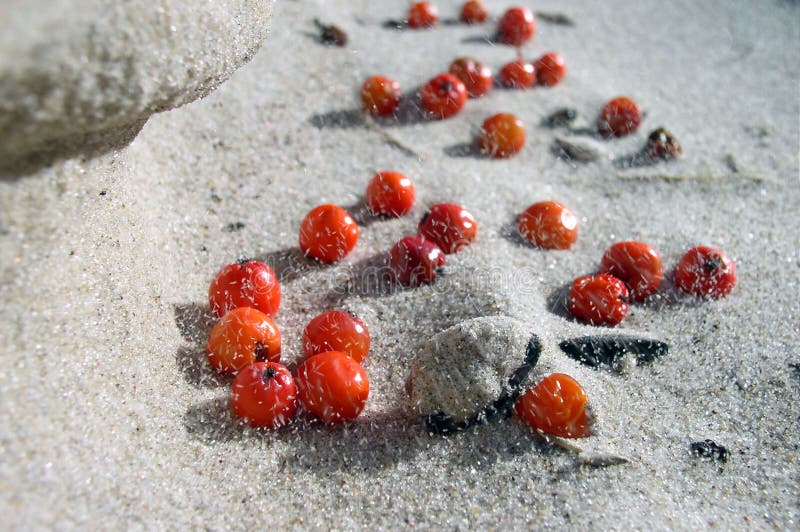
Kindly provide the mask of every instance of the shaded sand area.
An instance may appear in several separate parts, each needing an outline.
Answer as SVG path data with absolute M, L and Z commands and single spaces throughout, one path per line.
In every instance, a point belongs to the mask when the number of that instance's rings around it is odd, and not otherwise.
M 206 98 L 150 118 L 133 141 L 94 157 L 75 156 L 23 174 L 6 172 L 0 182 L 0 517 L 5 529 L 44 526 L 100 528 L 439 527 L 757 528 L 798 526 L 800 395 L 800 190 L 798 177 L 800 9 L 795 1 L 733 6 L 725 2 L 540 2 L 533 10 L 565 13 L 576 23 L 570 27 L 539 21 L 537 36 L 523 51 L 528 59 L 558 49 L 570 69 L 562 85 L 523 92 L 497 89 L 448 121 L 380 123 L 362 117 L 356 91 L 365 77 L 380 73 L 394 77 L 409 94 L 460 55 L 474 55 L 496 69 L 514 57 L 512 49 L 487 42 L 494 25 L 472 27 L 450 24 L 420 32 L 386 29 L 384 20 L 403 17 L 403 2 L 286 1 L 275 5 L 270 35 L 255 57 Z M 205 293 L 218 268 L 242 256 L 264 259 L 280 273 L 284 297 L 278 318 L 287 363 L 299 358 L 302 329 L 311 317 L 330 307 L 358 312 L 372 331 L 373 346 L 365 367 L 371 382 L 370 400 L 358 421 L 333 428 L 305 421 L 272 433 L 242 428 L 229 414 L 229 380 L 215 375 L 205 359 L 204 344 L 212 324 Z M 544 339 L 549 358 L 533 372 L 537 379 L 553 369 L 570 372 L 583 383 L 597 417 L 597 434 L 579 445 L 623 455 L 629 462 L 604 468 L 584 465 L 575 453 L 539 441 L 516 419 L 492 423 L 450 436 L 433 435 L 409 410 L 404 386 L 410 360 L 423 340 L 464 318 L 500 314 L 519 318 Z M 571 279 L 595 271 L 604 250 L 614 241 L 643 239 L 661 251 L 667 271 L 694 244 L 722 246 L 737 263 L 740 283 L 728 298 L 711 302 L 686 298 L 668 280 L 648 304 L 634 306 L 618 330 L 646 334 L 670 344 L 668 356 L 624 372 L 583 367 L 556 349 L 558 340 L 599 331 L 566 318 L 558 302 Z M 412 232 L 428 204 L 453 200 L 467 206 L 479 222 L 478 242 L 450 258 L 445 273 L 433 286 L 401 291 L 379 280 L 386 253 L 395 241 Z M 577 126 L 592 125 L 603 102 L 621 93 L 636 98 L 648 115 L 637 134 L 608 142 L 576 136 L 601 150 L 601 159 L 587 165 L 561 161 L 550 149 L 557 132 L 539 123 L 559 106 L 578 110 Z M 297 228 L 308 209 L 326 201 L 352 209 L 362 222 L 361 240 L 352 254 L 335 266 L 319 266 L 304 259 L 297 248 Z M 571 207 L 580 220 L 580 237 L 570 252 L 541 251 L 520 242 L 513 230 L 515 217 L 531 202 L 553 198 Z M 403 171 L 417 183 L 418 202 L 409 217 L 375 220 L 364 213 L 362 193 L 371 175 L 382 168 Z M 528 125 L 528 144 L 516 158 L 501 161 L 482 158 L 470 146 L 483 119 L 498 111 L 514 112 Z M 623 169 L 614 161 L 639 150 L 648 132 L 662 125 L 676 134 L 685 149 L 680 161 Z M 314 17 L 341 25 L 351 37 L 347 48 L 325 48 L 315 41 Z M 689 444 L 709 437 L 731 451 L 727 464 L 691 456 Z M 442 16 L 454 16 L 460 3 L 440 2 Z M 495 16 L 508 4 L 487 2 Z

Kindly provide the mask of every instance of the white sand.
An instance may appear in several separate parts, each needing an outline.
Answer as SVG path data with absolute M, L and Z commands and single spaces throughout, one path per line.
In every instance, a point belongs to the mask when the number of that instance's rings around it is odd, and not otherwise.
M 271 35 L 262 51 L 219 90 L 200 102 L 152 118 L 130 147 L 90 160 L 71 159 L 30 176 L 0 180 L 0 517 L 3 528 L 328 527 L 372 526 L 674 528 L 799 526 L 798 448 L 800 364 L 798 128 L 800 65 L 797 3 L 777 1 L 735 6 L 725 2 L 541 2 L 535 10 L 565 12 L 577 22 L 573 29 L 541 23 L 527 58 L 555 48 L 565 56 L 570 72 L 562 86 L 525 92 L 496 91 L 449 121 L 384 127 L 317 127 L 323 118 L 358 109 L 357 87 L 368 74 L 387 73 L 409 92 L 461 55 L 475 55 L 496 69 L 513 56 L 512 50 L 474 40 L 489 28 L 448 26 L 422 32 L 384 30 L 382 20 L 402 17 L 404 2 L 282 2 L 277 6 Z M 537 443 L 516 420 L 482 426 L 451 437 L 430 435 L 403 405 L 407 363 L 420 341 L 461 319 L 494 312 L 529 318 L 551 341 L 593 330 L 548 311 L 548 300 L 576 276 L 594 271 L 606 246 L 620 239 L 643 239 L 659 249 L 669 270 L 686 249 L 700 243 L 724 247 L 737 263 L 740 282 L 730 298 L 700 303 L 677 294 L 669 281 L 650 305 L 634 307 L 620 330 L 646 332 L 671 344 L 669 356 L 624 375 L 580 367 L 565 357 L 555 363 L 582 378 L 601 423 L 597 441 L 631 458 L 627 464 L 604 468 L 581 466 L 573 453 Z M 204 357 L 207 285 L 219 266 L 243 256 L 266 258 L 283 273 L 284 300 L 278 317 L 288 362 L 297 358 L 301 329 L 312 316 L 330 306 L 350 307 L 372 328 L 374 346 L 366 366 L 373 390 L 366 410 L 357 423 L 331 428 L 305 422 L 273 434 L 243 429 L 228 414 L 228 381 L 213 375 Z M 604 101 L 619 94 L 630 94 L 648 111 L 639 133 L 601 146 L 616 157 L 637 150 L 650 130 L 662 125 L 675 132 L 685 149 L 682 161 L 622 172 L 608 160 L 575 168 L 556 159 L 548 150 L 555 133 L 538 125 L 543 115 L 568 104 L 589 124 Z M 418 204 L 408 218 L 366 224 L 358 246 L 342 265 L 311 267 L 296 254 L 296 231 L 306 210 L 323 201 L 354 207 L 375 169 L 403 170 L 417 182 Z M 448 274 L 431 287 L 391 293 L 371 288 L 356 275 L 378 264 L 393 242 L 412 231 L 428 203 L 453 200 L 465 204 L 479 220 L 479 242 L 449 260 Z M 580 239 L 570 252 L 543 252 L 521 245 L 509 233 L 509 224 L 528 203 L 549 197 L 567 203 L 581 218 Z M 506 162 L 454 155 L 489 113 L 513 111 L 528 124 L 529 142 L 521 155 Z M 348 49 L 322 48 L 309 37 L 312 16 L 339 23 L 351 33 Z M 725 465 L 691 457 L 689 443 L 711 437 L 732 452 Z M 418 153 L 416 158 L 388 144 L 381 130 Z M 692 177 L 687 179 L 628 179 L 645 173 Z M 458 2 L 440 2 L 442 14 L 456 13 Z M 729 153 L 736 159 L 738 176 L 724 162 Z M 223 230 L 235 221 L 245 223 L 240 231 Z M 495 14 L 508 4 L 489 2 Z

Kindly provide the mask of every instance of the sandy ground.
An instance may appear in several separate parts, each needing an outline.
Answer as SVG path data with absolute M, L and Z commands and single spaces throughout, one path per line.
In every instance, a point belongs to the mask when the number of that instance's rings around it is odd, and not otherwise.
M 448 121 L 373 125 L 360 118 L 357 90 L 364 77 L 378 72 L 394 77 L 409 94 L 459 56 L 474 55 L 496 69 L 515 55 L 510 48 L 485 42 L 493 26 L 445 25 L 425 32 L 383 29 L 383 20 L 403 17 L 404 2 L 286 1 L 277 6 L 271 35 L 261 52 L 215 93 L 194 104 L 152 118 L 129 146 L 92 159 L 70 159 L 28 175 L 0 179 L 0 520 L 5 528 L 57 527 L 62 528 L 448 527 L 795 528 L 800 521 L 797 435 L 800 431 L 799 149 L 800 13 L 796 2 L 769 1 L 735 6 L 725 2 L 540 2 L 534 10 L 564 12 L 576 22 L 572 28 L 540 22 L 537 37 L 523 50 L 530 59 L 554 48 L 565 56 L 570 74 L 560 87 L 519 92 L 498 89 Z M 670 343 L 669 356 L 622 374 L 582 367 L 553 350 L 547 367 L 570 371 L 583 382 L 598 417 L 597 435 L 581 444 L 625 455 L 630 462 L 603 469 L 582 465 L 574 453 L 539 442 L 514 418 L 447 437 L 431 434 L 408 412 L 403 385 L 418 343 L 450 324 L 479 315 L 506 314 L 523 319 L 549 342 L 597 330 L 562 317 L 556 303 L 565 285 L 578 275 L 594 272 L 605 247 L 621 239 L 643 239 L 659 249 L 670 271 L 685 250 L 699 243 L 724 247 L 737 263 L 740 281 L 730 298 L 708 303 L 681 296 L 668 280 L 649 304 L 635 306 L 619 330 L 645 333 Z M 209 369 L 203 347 L 211 324 L 205 290 L 218 268 L 242 256 L 266 259 L 281 273 L 284 298 L 278 318 L 287 363 L 298 358 L 301 331 L 308 319 L 330 306 L 359 312 L 372 330 L 373 348 L 366 366 L 373 390 L 366 411 L 356 422 L 332 428 L 305 421 L 273 433 L 244 429 L 228 413 L 229 382 Z M 417 183 L 418 202 L 411 216 L 389 221 L 364 218 L 358 248 L 341 264 L 324 268 L 305 261 L 296 248 L 297 229 L 305 212 L 317 203 L 334 202 L 360 213 L 364 186 L 377 169 L 403 170 Z M 413 231 L 427 204 L 460 201 L 479 219 L 479 242 L 450 259 L 446 275 L 433 287 L 392 291 L 366 282 L 395 240 Z M 597 143 L 607 156 L 589 165 L 571 165 L 556 158 L 549 148 L 556 133 L 538 125 L 544 116 L 565 104 L 579 110 L 581 124 L 592 124 L 603 102 L 621 93 L 634 97 L 648 113 L 640 132 L 623 139 Z M 570 252 L 544 252 L 521 244 L 510 229 L 518 212 L 541 198 L 568 204 L 580 218 L 580 238 Z M 483 118 L 497 111 L 515 112 L 529 127 L 525 151 L 511 160 L 486 160 L 468 148 Z M 675 133 L 685 148 L 680 162 L 623 170 L 612 161 L 638 150 L 650 130 L 663 125 Z M 314 16 L 345 26 L 352 40 L 346 49 L 321 47 L 312 37 Z M 731 450 L 728 463 L 692 458 L 689 443 L 709 437 Z M 440 2 L 443 17 L 456 14 L 458 2 Z M 495 15 L 508 4 L 488 2 Z

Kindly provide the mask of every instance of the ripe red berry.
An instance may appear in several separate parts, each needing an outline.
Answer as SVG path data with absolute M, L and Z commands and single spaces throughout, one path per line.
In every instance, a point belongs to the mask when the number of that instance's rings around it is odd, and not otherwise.
M 512 7 L 505 12 L 498 23 L 498 29 L 497 40 L 502 43 L 514 46 L 520 46 L 529 40 L 534 36 L 536 29 L 535 19 L 533 13 L 528 9 L 524 7 Z
M 461 21 L 467 24 L 474 24 L 481 23 L 487 20 L 488 16 L 488 11 L 482 0 L 467 0 L 462 7 L 460 15 Z
M 412 287 L 431 283 L 435 280 L 437 269 L 445 264 L 446 257 L 443 251 L 434 243 L 418 236 L 409 236 L 402 239 L 393 246 L 390 252 L 390 269 L 396 281 L 404 286 Z
M 473 242 L 477 235 L 477 223 L 474 217 L 460 205 L 449 203 L 441 203 L 431 206 L 420 222 L 418 228 L 419 235 L 437 245 L 446 254 L 454 253 Z
M 399 83 L 385 76 L 371 76 L 363 84 L 361 90 L 361 99 L 366 109 L 372 114 L 378 116 L 389 116 L 393 114 L 398 107 L 401 97 L 401 92 Z
M 449 68 L 449 73 L 455 76 L 463 82 L 469 97 L 476 98 L 485 95 L 492 89 L 494 80 L 490 68 L 484 64 L 472 58 L 463 57 L 459 58 L 452 62 Z
M 437 24 L 439 20 L 438 9 L 433 3 L 423 1 L 412 4 L 409 9 L 407 22 L 409 27 L 417 29 L 431 27 Z
M 358 240 L 360 231 L 358 225 L 346 211 L 338 206 L 330 204 L 324 204 L 311 209 L 302 222 L 299 233 L 299 247 L 305 254 L 323 262 L 335 262 L 345 257 L 355 246 Z
M 467 92 L 463 82 L 451 74 L 440 74 L 427 82 L 420 91 L 420 98 L 421 104 L 426 111 L 435 118 L 442 119 L 450 117 L 458 113 L 464 106 L 467 100 Z
M 598 122 L 598 132 L 604 136 L 615 136 L 619 137 L 624 136 L 637 130 L 642 120 L 642 113 L 640 107 L 631 99 L 627 97 L 617 97 L 606 103 L 601 110 Z
M 628 310 L 628 291 L 623 281 L 613 276 L 606 274 L 599 274 L 580 277 L 574 281 L 569 296 L 568 307 L 573 316 L 582 321 L 595 325 L 615 325 L 622 321 Z
M 293 417 L 297 408 L 295 383 L 289 371 L 283 365 L 273 362 L 257 362 L 241 370 L 234 380 L 232 386 L 232 407 L 235 415 L 244 420 L 251 426 L 258 427 L 278 428 L 287 424 Z
M 717 299 L 728 295 L 733 289 L 737 281 L 736 267 L 734 263 L 723 250 L 708 246 L 698 246 L 689 250 L 680 260 L 674 272 L 674 279 L 677 286 L 683 291 L 698 297 L 706 297 Z
M 599 266 L 599 272 L 609 274 L 625 282 L 629 289 L 632 301 L 642 301 L 657 290 L 663 277 L 663 266 L 660 254 L 651 246 L 642 242 L 632 241 L 616 242 L 604 253 Z
M 516 414 L 532 427 L 545 433 L 566 438 L 576 438 L 590 436 L 589 421 L 586 410 L 587 398 L 585 393 L 579 383 L 570 376 L 562 373 L 554 373 L 547 376 L 532 389 L 528 390 L 517 399 L 514 409 Z
M 277 313 L 281 298 L 280 286 L 276 275 L 272 269 L 264 263 L 253 260 L 247 260 L 230 264 L 222 268 L 211 282 L 208 294 L 210 307 L 219 318 L 230 310 L 239 307 L 252 307 L 272 316 Z
M 533 87 L 536 83 L 536 71 L 534 65 L 519 59 L 508 63 L 501 68 L 498 75 L 499 82 L 505 87 L 523 89 Z
M 315 355 L 305 360 L 298 369 L 296 380 L 299 399 L 307 410 L 325 422 L 332 423 L 355 419 L 363 410 L 369 394 L 369 384 L 366 373 L 358 362 L 344 353 L 332 351 Z
M 481 128 L 479 139 L 479 145 L 482 152 L 494 158 L 508 158 L 522 150 L 526 140 L 526 131 L 522 121 L 514 115 L 509 113 L 498 113 L 486 119 Z
M 578 233 L 578 219 L 571 210 L 565 206 L 554 201 L 542 201 L 531 205 L 521 214 L 518 220 L 518 228 L 520 235 L 533 245 L 539 247 L 547 249 L 569 249 L 576 240 Z
M 344 353 L 360 363 L 367 356 L 370 345 L 370 334 L 364 322 L 354 314 L 340 310 L 329 310 L 315 317 L 309 322 L 304 331 L 302 341 L 304 352 L 307 357 L 330 351 L 339 351 Z
M 415 198 L 415 188 L 413 182 L 401 172 L 383 171 L 376 173 L 367 187 L 365 196 L 366 202 L 371 211 L 377 214 L 389 216 L 401 216 L 407 214 L 413 206 Z
M 238 307 L 225 314 L 213 327 L 208 340 L 207 352 L 210 363 L 218 371 L 224 373 L 234 373 L 256 361 L 265 360 L 272 362 L 279 362 L 281 350 L 281 335 L 273 320 L 265 313 L 250 307 Z
M 548 52 L 534 62 L 538 83 L 545 86 L 554 86 L 564 79 L 566 75 L 566 67 L 565 62 L 562 56 L 555 52 Z

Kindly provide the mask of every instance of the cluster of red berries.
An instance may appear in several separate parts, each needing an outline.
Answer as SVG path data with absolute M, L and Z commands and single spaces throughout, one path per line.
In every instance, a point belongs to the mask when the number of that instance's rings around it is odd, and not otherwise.
M 452 62 L 447 72 L 439 74 L 423 85 L 418 94 L 420 104 L 427 114 L 434 119 L 445 119 L 460 113 L 469 98 L 477 98 L 488 94 L 495 84 L 495 79 L 490 68 L 474 58 L 461 57 Z M 527 89 L 535 85 L 554 86 L 566 76 L 566 66 L 563 58 L 555 52 L 548 52 L 534 62 L 525 62 L 521 57 L 503 66 L 500 70 L 496 82 L 508 88 Z M 499 113 L 490 117 L 483 123 L 479 139 L 479 147 L 482 152 L 493 158 L 507 158 L 519 152 L 524 146 L 526 139 L 526 130 L 521 120 L 509 113 Z M 366 109 L 375 116 L 385 117 L 395 115 L 402 99 L 401 89 L 397 82 L 385 76 L 371 76 L 361 86 L 361 99 Z M 534 16 L 529 9 L 522 7 L 512 7 L 505 12 L 498 22 L 497 41 L 519 47 L 534 36 L 536 28 Z M 408 26 L 414 28 L 424 28 L 433 26 L 438 23 L 438 9 L 429 2 L 418 2 L 411 5 L 407 18 Z M 470 24 L 484 22 L 489 17 L 486 8 L 480 0 L 469 0 L 462 6 L 461 20 Z
M 431 206 L 418 225 L 417 235 L 404 237 L 393 246 L 389 253 L 390 273 L 399 284 L 410 287 L 433 282 L 438 269 L 446 263 L 445 255 L 455 253 L 473 241 L 477 234 L 477 223 L 472 215 L 460 205 L 449 203 L 440 203 Z M 355 247 L 359 234 L 358 223 L 343 209 L 335 205 L 326 204 L 314 208 L 306 216 L 301 225 L 299 239 L 300 249 L 307 255 L 323 262 L 334 262 L 342 259 Z M 377 173 L 367 186 L 365 198 L 367 206 L 374 214 L 395 217 L 407 214 L 413 206 L 415 198 L 415 188 L 412 180 L 400 172 L 384 171 Z
M 281 300 L 280 286 L 276 275 L 267 264 L 253 260 L 226 265 L 214 278 L 209 289 L 209 302 L 213 312 L 221 318 L 212 329 L 206 346 L 209 363 L 221 374 L 237 374 L 232 384 L 232 407 L 235 415 L 253 426 L 277 428 L 291 422 L 300 404 L 309 412 L 327 423 L 355 419 L 363 409 L 369 394 L 369 384 L 366 373 L 360 364 L 369 352 L 370 338 L 367 327 L 358 317 L 341 310 L 326 311 L 310 321 L 303 334 L 303 347 L 306 357 L 293 376 L 281 363 L 281 335 L 272 318 L 277 312 Z
M 369 351 L 370 337 L 366 324 L 355 315 L 341 310 L 329 310 L 312 319 L 305 329 L 302 341 L 305 358 L 294 375 L 281 363 L 281 335 L 272 318 L 278 311 L 281 298 L 280 284 L 274 271 L 266 264 L 252 259 L 228 264 L 217 273 L 209 288 L 209 302 L 212 310 L 220 318 L 211 331 L 207 346 L 208 361 L 220 373 L 236 375 L 232 385 L 232 406 L 235 414 L 253 426 L 277 428 L 286 424 L 294 417 L 299 405 L 321 420 L 331 423 L 354 419 L 362 412 L 369 394 L 369 381 L 361 363 Z M 451 202 L 432 205 L 419 224 L 418 235 L 402 238 L 390 251 L 390 270 L 398 283 L 405 286 L 415 286 L 433 281 L 447 254 L 456 252 L 473 241 L 477 233 L 477 223 L 468 211 Z M 356 245 L 360 232 L 358 224 L 344 209 L 331 203 L 314 207 L 302 221 L 299 233 L 299 245 L 304 254 L 322 262 L 336 262 L 345 257 Z M 366 188 L 366 204 L 375 215 L 400 216 L 407 214 L 414 205 L 415 188 L 411 180 L 400 172 L 378 172 Z
M 629 302 L 641 302 L 654 293 L 663 279 L 664 271 L 661 257 L 657 250 L 646 243 L 634 241 L 615 242 L 604 254 L 599 265 L 599 274 L 580 277 L 573 282 L 568 301 L 568 309 L 577 319 L 595 325 L 613 325 L 621 322 L 627 313 Z M 721 249 L 705 246 L 697 246 L 688 251 L 678 263 L 673 276 L 675 284 L 683 291 L 697 297 L 720 298 L 730 294 L 736 282 L 735 264 Z M 546 249 L 569 249 L 577 238 L 578 222 L 573 212 L 562 204 L 552 201 L 545 201 L 532 204 L 518 217 L 518 230 L 521 236 L 535 246 Z

